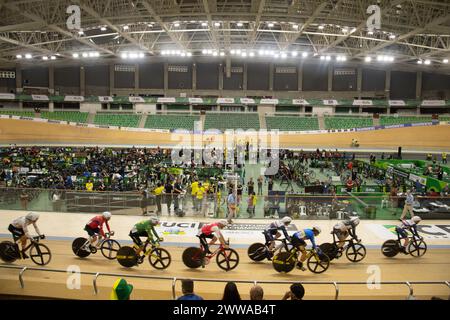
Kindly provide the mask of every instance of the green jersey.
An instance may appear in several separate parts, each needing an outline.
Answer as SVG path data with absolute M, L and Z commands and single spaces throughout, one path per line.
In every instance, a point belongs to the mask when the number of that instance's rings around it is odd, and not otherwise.
M 153 239 L 153 234 L 157 237 L 155 238 L 159 238 L 159 237 L 154 227 L 154 226 L 150 220 L 145 220 L 140 222 L 135 225 L 135 229 L 140 233 L 146 232 L 149 238 Z

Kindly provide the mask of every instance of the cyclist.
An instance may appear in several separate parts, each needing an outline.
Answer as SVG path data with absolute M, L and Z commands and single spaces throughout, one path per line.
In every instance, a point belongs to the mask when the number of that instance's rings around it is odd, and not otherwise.
M 155 240 L 154 235 L 158 241 L 163 241 L 163 238 L 159 237 L 158 233 L 156 232 L 155 227 L 160 224 L 160 219 L 156 216 L 152 216 L 148 219 L 135 224 L 129 234 L 129 235 L 133 241 L 138 247 L 136 250 L 137 255 L 139 256 L 144 247 L 140 237 L 147 237 L 147 241 L 152 242 L 150 243 L 155 244 Z
M 303 262 L 306 260 L 307 254 L 305 247 L 307 246 L 305 240 L 310 240 L 312 244 L 313 249 L 320 250 L 316 245 L 315 241 L 315 237 L 317 237 L 321 232 L 321 227 L 315 226 L 311 229 L 304 229 L 297 232 L 292 235 L 291 240 L 291 244 L 296 248 L 302 253 L 297 263 L 297 267 L 303 271 L 307 270 L 303 266 Z
M 220 220 L 219 222 L 204 225 L 199 232 L 198 236 L 200 240 L 200 242 L 204 249 L 206 253 L 210 254 L 209 245 L 214 245 L 218 239 L 222 245 L 226 248 L 228 247 L 224 238 L 220 230 L 226 227 L 228 224 L 227 220 Z M 208 244 L 206 239 L 212 239 Z
M 413 235 L 419 238 L 421 238 L 420 237 L 417 231 L 417 224 L 422 220 L 419 216 L 415 216 L 408 220 L 402 220 L 402 224 L 401 225 L 396 227 L 396 231 L 400 238 L 401 239 L 405 239 L 404 246 L 403 244 L 402 251 L 403 253 L 407 254 L 407 250 L 406 249 L 410 241 L 408 237 L 407 231 L 412 231 Z
M 283 235 L 289 242 L 290 238 L 288 234 L 286 228 L 292 221 L 291 217 L 286 216 L 281 219 L 273 222 L 268 226 L 268 228 L 263 231 L 266 241 L 266 246 L 268 246 L 271 255 L 275 245 L 275 239 L 278 239 L 281 235 L 282 234 L 278 231 L 282 231 Z
M 334 226 L 333 229 L 332 233 L 336 235 L 339 240 L 339 244 L 337 246 L 341 249 L 344 245 L 346 238 L 350 235 L 354 240 L 359 242 L 359 241 L 356 234 L 356 227 L 360 222 L 360 221 L 359 217 L 351 217 L 351 218 L 347 220 L 341 221 Z
M 32 239 L 28 230 L 28 226 L 32 224 L 36 232 L 42 240 L 45 238 L 45 235 L 41 234 L 38 227 L 36 223 L 39 218 L 39 214 L 34 212 L 29 212 L 26 216 L 22 216 L 12 221 L 8 228 L 8 230 L 12 233 L 13 237 L 15 243 L 20 240 L 22 249 L 20 252 L 22 259 L 28 258 L 28 255 L 26 255 L 25 250 L 27 243 L 27 239 Z
M 114 235 L 114 232 L 110 230 L 110 227 L 108 223 L 112 215 L 111 213 L 106 211 L 101 215 L 96 216 L 91 219 L 86 225 L 84 229 L 89 235 L 89 246 L 92 246 L 97 240 L 97 236 L 98 234 L 98 241 L 96 245 L 97 249 L 100 244 L 102 238 L 106 237 L 103 228 L 103 224 L 105 224 L 108 231 L 110 235 Z M 84 249 L 89 250 L 88 247 Z

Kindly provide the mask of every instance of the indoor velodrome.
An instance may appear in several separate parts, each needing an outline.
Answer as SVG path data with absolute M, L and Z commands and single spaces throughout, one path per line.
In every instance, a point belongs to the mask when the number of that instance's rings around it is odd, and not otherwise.
M 443 1 L 386 1 L 174 0 L 67 1 L 0 0 L 0 299 L 149 300 L 217 300 L 236 297 L 246 300 L 446 300 L 450 299 L 450 167 L 446 161 L 450 152 L 450 3 Z

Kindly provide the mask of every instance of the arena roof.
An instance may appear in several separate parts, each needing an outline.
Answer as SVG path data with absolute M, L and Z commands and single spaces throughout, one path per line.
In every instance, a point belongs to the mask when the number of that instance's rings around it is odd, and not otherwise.
M 15 62 L 29 54 L 28 58 L 49 60 L 76 59 L 101 57 L 108 58 L 134 58 L 165 55 L 183 58 L 206 55 L 219 57 L 234 56 L 242 58 L 263 56 L 268 59 L 318 59 L 363 62 L 392 62 L 413 65 L 420 68 L 430 64 L 437 69 L 445 68 L 448 73 L 450 50 L 450 2 L 446 0 L 439 1 L 407 0 L 332 0 L 326 1 L 312 0 L 69 0 L 42 1 L 38 0 L 0 0 L 0 62 Z M 71 13 L 65 13 L 69 5 L 78 5 L 81 10 L 81 30 L 69 30 L 66 22 Z M 378 5 L 381 10 L 381 28 L 370 31 L 365 23 L 373 11 L 368 11 L 369 5 Z

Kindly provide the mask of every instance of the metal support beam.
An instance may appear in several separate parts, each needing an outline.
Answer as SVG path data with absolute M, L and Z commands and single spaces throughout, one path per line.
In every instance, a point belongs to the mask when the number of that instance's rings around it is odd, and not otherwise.
M 85 68 L 84 66 L 80 66 L 79 73 L 80 71 L 80 94 L 81 96 L 85 96 L 86 91 L 85 72 Z
M 420 99 L 422 95 L 422 71 L 418 71 L 416 74 L 416 99 Z
M 332 87 L 333 81 L 333 65 L 330 63 L 328 66 L 328 83 L 327 87 L 329 92 L 330 92 L 334 89 Z

